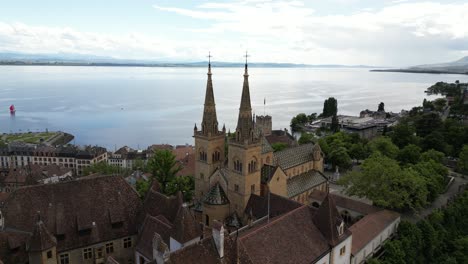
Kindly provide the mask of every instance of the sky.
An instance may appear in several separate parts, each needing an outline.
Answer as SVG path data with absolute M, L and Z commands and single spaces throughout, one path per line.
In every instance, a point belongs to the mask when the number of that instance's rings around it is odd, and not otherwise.
M 446 0 L 433 1 L 403 0 L 234 0 L 230 1 L 218 0 L 82 0 L 78 1 L 52 0 L 0 0 L 0 52 L 49 53 L 74 53 L 128 59 L 142 59 L 164 61 L 205 61 L 209 50 L 216 61 L 241 62 L 246 49 L 251 54 L 250 60 L 256 62 L 281 62 L 315 64 L 335 64 L 389 66 L 405 66 L 452 61 L 468 55 L 468 1 Z

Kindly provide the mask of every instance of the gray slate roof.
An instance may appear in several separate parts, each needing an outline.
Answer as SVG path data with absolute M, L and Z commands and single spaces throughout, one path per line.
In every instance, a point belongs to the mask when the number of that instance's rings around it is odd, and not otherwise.
M 301 145 L 293 148 L 288 148 L 284 150 L 280 151 L 274 153 L 274 156 L 279 166 L 284 170 L 291 168 L 309 161 L 313 160 L 313 152 L 314 146 L 312 142 L 308 144 Z
M 310 170 L 310 171 L 303 173 L 292 178 L 287 180 L 287 189 L 288 197 L 290 198 L 302 193 L 315 187 L 327 181 L 327 177 L 319 172 L 314 170 Z

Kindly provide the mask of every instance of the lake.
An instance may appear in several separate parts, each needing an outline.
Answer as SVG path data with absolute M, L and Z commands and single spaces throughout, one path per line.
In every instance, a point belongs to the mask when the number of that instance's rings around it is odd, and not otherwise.
M 177 144 L 194 143 L 192 138 L 194 123 L 201 123 L 206 84 L 207 68 L 155 68 L 133 67 L 83 67 L 61 66 L 0 66 L 0 131 L 4 133 L 26 131 L 61 130 L 75 135 L 75 144 L 96 144 L 112 149 L 127 145 L 135 148 L 162 143 Z M 260 115 L 265 113 L 272 116 L 274 130 L 289 127 L 290 118 L 298 113 L 321 113 L 324 99 L 332 96 L 338 99 L 339 114 L 358 115 L 361 110 L 367 109 L 376 110 L 379 102 L 385 102 L 385 110 L 396 112 L 421 104 L 425 97 L 424 90 L 437 81 L 453 82 L 457 80 L 468 82 L 468 75 L 440 75 L 401 73 L 371 72 L 367 69 L 333 68 L 249 68 L 251 100 L 254 112 Z M 228 130 L 235 131 L 243 81 L 243 68 L 213 68 L 213 80 L 218 119 L 221 128 L 224 122 Z M 15 116 L 10 116 L 8 108 L 13 103 L 17 110 Z

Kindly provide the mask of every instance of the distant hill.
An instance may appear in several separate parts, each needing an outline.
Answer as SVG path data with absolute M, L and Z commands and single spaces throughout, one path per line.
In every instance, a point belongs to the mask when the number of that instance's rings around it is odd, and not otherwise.
M 468 74 L 468 56 L 467 56 L 453 62 L 433 64 L 428 64 L 415 66 L 404 69 L 393 69 L 373 70 L 371 71 L 386 72 L 401 72 L 420 73 L 424 73 L 447 74 Z
M 0 52 L 0 65 L 30 65 L 53 66 L 106 66 L 163 67 L 206 67 L 208 61 L 194 62 L 175 61 L 165 60 L 158 61 L 148 60 L 142 60 L 120 59 L 109 57 L 80 54 L 56 53 L 58 54 L 33 54 L 10 52 Z M 249 67 L 270 68 L 351 68 L 379 68 L 375 66 L 359 65 L 349 65 L 327 64 L 314 65 L 306 64 L 282 63 L 268 63 L 259 62 L 255 63 L 249 63 Z M 213 61 L 212 63 L 213 67 L 241 67 L 245 64 L 241 63 L 225 62 Z

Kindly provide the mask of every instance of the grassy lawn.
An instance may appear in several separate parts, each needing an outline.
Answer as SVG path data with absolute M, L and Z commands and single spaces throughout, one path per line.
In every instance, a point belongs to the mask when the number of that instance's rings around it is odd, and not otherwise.
M 11 134 L 3 135 L 2 137 L 3 141 L 8 142 L 19 141 L 27 143 L 40 143 L 42 138 L 45 142 L 46 141 L 58 133 L 52 132 L 42 132 L 38 133 L 29 133 L 15 134 Z

